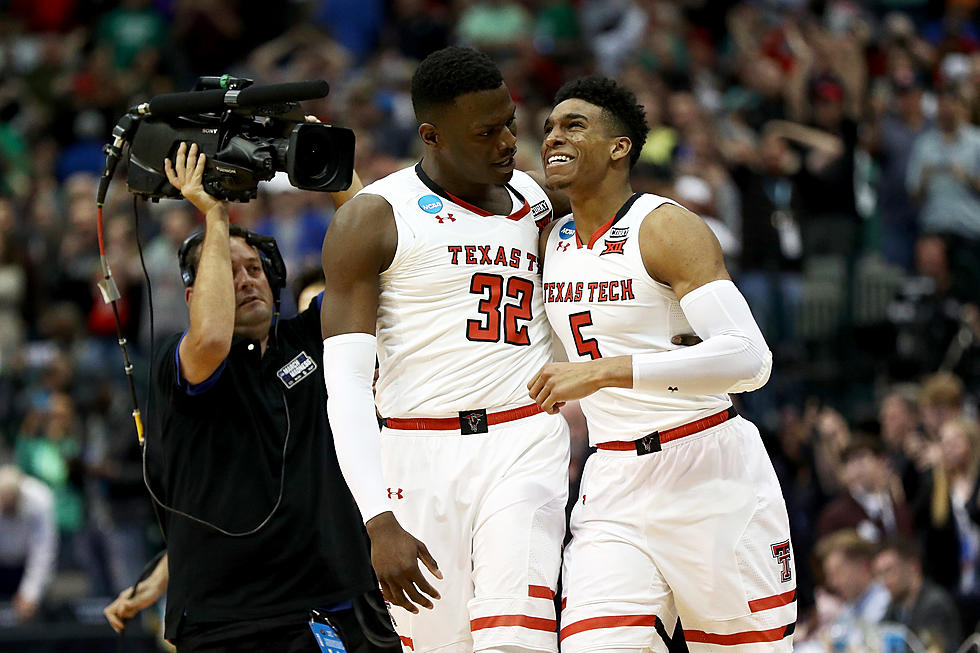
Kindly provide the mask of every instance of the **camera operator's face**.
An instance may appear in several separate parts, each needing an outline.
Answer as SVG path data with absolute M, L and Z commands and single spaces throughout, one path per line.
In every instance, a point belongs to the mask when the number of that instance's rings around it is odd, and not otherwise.
M 461 178 L 470 183 L 505 184 L 511 179 L 515 167 L 514 156 L 516 152 L 516 107 L 505 84 L 496 89 L 467 93 L 457 97 L 452 107 L 445 109 L 435 121 L 439 139 L 438 148 L 442 157 L 450 163 L 452 168 Z
M 236 310 L 235 315 L 235 334 L 261 340 L 268 332 L 274 308 L 273 295 L 262 265 L 258 252 L 239 237 L 231 237 L 230 242 L 230 251 L 235 291 Z

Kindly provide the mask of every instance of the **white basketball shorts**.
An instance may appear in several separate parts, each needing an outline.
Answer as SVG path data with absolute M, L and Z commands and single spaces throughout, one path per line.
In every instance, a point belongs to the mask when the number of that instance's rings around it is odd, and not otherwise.
M 557 625 L 554 600 L 559 575 L 568 487 L 569 437 L 567 424 L 562 417 L 541 413 L 490 427 L 486 434 L 462 435 L 457 431 L 396 430 L 385 427 L 382 432 L 382 460 L 391 504 L 401 525 L 426 545 L 445 577 L 441 582 L 425 572 L 441 595 L 433 610 L 420 609 L 418 616 L 394 605 L 390 608 L 405 650 L 415 652 L 462 653 L 507 645 L 548 653 L 557 652 Z
M 571 516 L 572 539 L 565 551 L 563 575 L 563 605 L 560 634 L 562 653 L 639 649 L 666 651 L 665 638 L 679 615 L 689 651 L 791 651 L 796 614 L 796 583 L 787 511 L 775 473 L 755 425 L 738 416 L 719 425 L 663 445 L 663 450 L 643 455 L 627 451 L 597 451 L 587 460 L 578 500 Z

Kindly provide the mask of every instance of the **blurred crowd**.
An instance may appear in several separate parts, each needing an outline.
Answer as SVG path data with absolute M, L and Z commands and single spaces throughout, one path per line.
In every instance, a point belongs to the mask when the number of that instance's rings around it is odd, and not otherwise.
M 225 0 L 0 0 L 0 464 L 0 606 L 0 626 L 53 617 L 70 600 L 113 595 L 134 581 L 146 559 L 161 545 L 141 474 L 141 462 L 112 311 L 100 298 L 95 193 L 112 127 L 128 108 L 164 92 L 190 90 L 199 76 L 227 73 L 265 83 L 325 78 L 332 86 L 328 98 L 303 103 L 307 112 L 357 132 L 356 168 L 366 184 L 417 159 L 420 150 L 409 94 L 409 80 L 419 58 L 449 44 L 472 45 L 493 54 L 519 106 L 519 168 L 538 169 L 541 127 L 555 91 L 567 79 L 594 72 L 617 77 L 634 90 L 647 111 L 650 133 L 633 174 L 634 189 L 668 195 L 703 216 L 719 238 L 734 279 L 748 300 L 775 355 L 774 372 L 766 389 L 735 398 L 741 411 L 760 425 L 781 478 L 793 528 L 800 617 L 796 641 L 815 650 L 867 650 L 869 637 L 887 640 L 886 622 L 937 650 L 954 651 L 980 620 L 980 183 L 980 4 L 975 0 L 302 0 L 284 3 Z M 145 397 L 145 361 L 154 338 L 185 328 L 186 310 L 174 253 L 201 218 L 182 201 L 135 202 L 127 191 L 122 163 L 104 210 L 106 252 L 122 296 L 117 308 L 133 361 L 138 396 Z M 327 195 L 295 190 L 280 176 L 261 185 L 257 201 L 232 206 L 232 220 L 277 238 L 293 280 L 315 278 L 322 239 L 334 208 Z M 23 553 L 42 546 L 28 536 L 49 531 L 50 554 L 25 573 Z M 577 442 L 573 481 L 587 452 L 584 425 L 571 407 Z M 32 519 L 50 519 L 53 529 L 15 527 Z M 295 283 L 285 309 L 295 310 L 300 287 Z

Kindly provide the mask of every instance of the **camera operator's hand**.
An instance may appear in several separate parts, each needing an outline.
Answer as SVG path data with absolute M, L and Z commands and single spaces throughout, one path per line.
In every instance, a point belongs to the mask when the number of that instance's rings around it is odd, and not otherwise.
M 178 149 L 173 164 L 168 157 L 164 160 L 165 172 L 169 182 L 182 193 L 185 198 L 206 215 L 216 207 L 221 206 L 221 202 L 206 192 L 202 185 L 202 180 L 206 158 L 203 153 L 198 153 L 197 143 L 191 144 L 189 151 L 186 142 L 182 142 Z

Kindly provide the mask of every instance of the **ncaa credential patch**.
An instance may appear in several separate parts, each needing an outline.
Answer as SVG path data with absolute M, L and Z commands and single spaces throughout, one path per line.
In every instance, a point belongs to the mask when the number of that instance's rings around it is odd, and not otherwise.
M 438 214 L 443 208 L 443 202 L 438 196 L 429 194 L 422 197 L 418 200 L 418 204 L 421 209 L 427 213 L 432 214 Z
M 542 200 L 531 207 L 532 214 L 535 218 L 549 211 L 549 207 L 546 201 Z
M 317 369 L 316 362 L 304 352 L 300 352 L 295 358 L 278 370 L 277 375 L 287 388 L 291 388 L 308 376 Z

